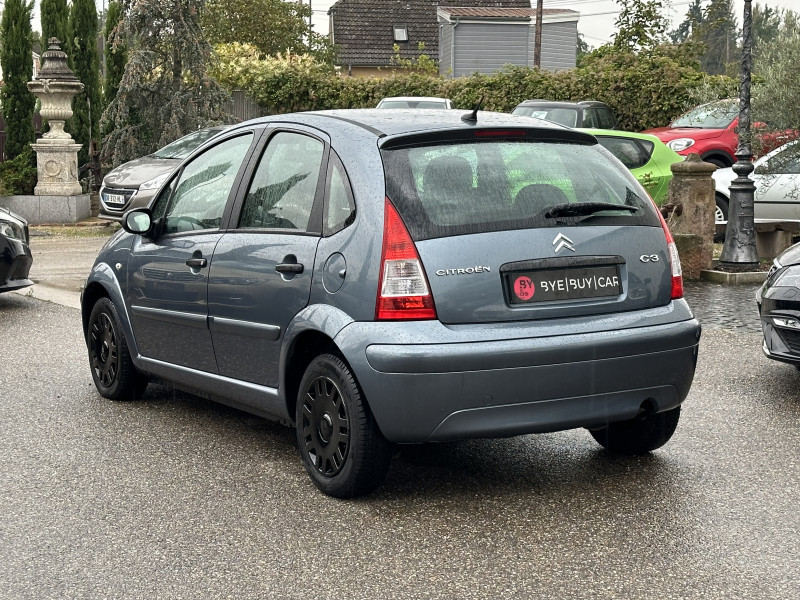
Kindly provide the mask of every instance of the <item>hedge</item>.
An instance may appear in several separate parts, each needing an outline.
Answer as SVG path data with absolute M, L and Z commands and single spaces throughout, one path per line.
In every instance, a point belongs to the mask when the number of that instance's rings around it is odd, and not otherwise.
M 483 109 L 509 113 L 521 100 L 535 98 L 554 100 L 600 100 L 610 105 L 615 112 L 623 129 L 635 131 L 664 125 L 689 107 L 701 101 L 724 97 L 736 89 L 736 82 L 726 76 L 709 76 L 701 72 L 696 64 L 667 55 L 639 55 L 611 52 L 590 57 L 582 67 L 556 72 L 520 67 L 509 67 L 493 75 L 475 74 L 467 77 L 447 78 L 401 69 L 392 71 L 385 77 L 363 78 L 337 76 L 331 67 L 319 64 L 308 56 L 272 57 L 260 60 L 254 47 L 239 44 L 217 46 L 218 63 L 212 71 L 219 82 L 229 89 L 242 89 L 271 114 L 322 109 L 374 107 L 382 97 L 405 95 L 441 96 L 450 98 L 456 108 L 470 109 L 483 96 Z

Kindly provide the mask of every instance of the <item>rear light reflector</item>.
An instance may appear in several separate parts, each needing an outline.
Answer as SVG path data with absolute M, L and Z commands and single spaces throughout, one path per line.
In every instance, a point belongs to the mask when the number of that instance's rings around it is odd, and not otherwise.
M 662 228 L 664 232 L 668 247 L 668 252 L 671 265 L 671 277 L 672 281 L 671 290 L 671 299 L 678 299 L 683 297 L 683 287 L 681 263 L 675 242 L 666 222 L 657 205 L 653 204 L 659 216 Z
M 380 276 L 376 306 L 376 320 L 436 319 L 437 315 L 426 276 L 415 246 L 402 220 L 387 197 L 385 201 L 384 229 Z

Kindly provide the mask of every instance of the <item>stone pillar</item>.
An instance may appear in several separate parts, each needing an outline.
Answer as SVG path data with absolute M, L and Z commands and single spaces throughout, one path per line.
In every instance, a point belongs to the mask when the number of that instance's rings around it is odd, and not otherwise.
M 711 174 L 718 168 L 714 165 L 703 161 L 695 153 L 689 155 L 685 161 L 673 164 L 671 168 L 674 177 L 669 183 L 668 202 L 662 208 L 676 243 L 681 261 L 684 277 L 688 279 L 699 279 L 701 271 L 711 269 L 713 259 L 715 224 L 715 186 Z
M 67 65 L 66 55 L 60 48 L 60 41 L 50 37 L 48 50 L 42 54 L 43 65 L 37 78 L 27 84 L 29 90 L 41 100 L 41 116 L 49 122 L 49 129 L 37 142 L 31 145 L 37 155 L 38 182 L 33 193 L 38 196 L 75 196 L 81 194 L 82 190 L 78 180 L 77 154 L 82 145 L 74 142 L 70 134 L 64 130 L 64 122 L 72 116 L 71 101 L 74 96 L 83 91 L 84 87 Z

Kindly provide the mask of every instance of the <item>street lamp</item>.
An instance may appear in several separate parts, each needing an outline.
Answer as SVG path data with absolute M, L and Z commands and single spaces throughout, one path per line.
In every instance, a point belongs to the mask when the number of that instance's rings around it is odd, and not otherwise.
M 756 246 L 754 216 L 754 199 L 755 185 L 748 175 L 753 171 L 750 127 L 751 83 L 752 0 L 744 0 L 743 41 L 739 99 L 738 146 L 735 154 L 737 161 L 732 167 L 737 176 L 730 185 L 730 206 L 725 240 L 720 259 L 720 265 L 741 269 L 754 268 L 758 263 L 759 259 Z

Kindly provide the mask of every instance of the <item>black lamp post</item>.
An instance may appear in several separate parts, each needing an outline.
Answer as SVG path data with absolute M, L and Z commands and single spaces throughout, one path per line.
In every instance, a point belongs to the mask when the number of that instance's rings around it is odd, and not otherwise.
M 739 97 L 739 115 L 738 130 L 739 142 L 736 152 L 737 161 L 732 167 L 737 176 L 730 185 L 730 205 L 725 240 L 720 259 L 721 266 L 744 268 L 752 268 L 757 266 L 759 258 L 756 246 L 754 216 L 754 199 L 755 185 L 748 175 L 753 171 L 750 126 L 751 82 L 752 0 L 744 0 L 742 61 Z

